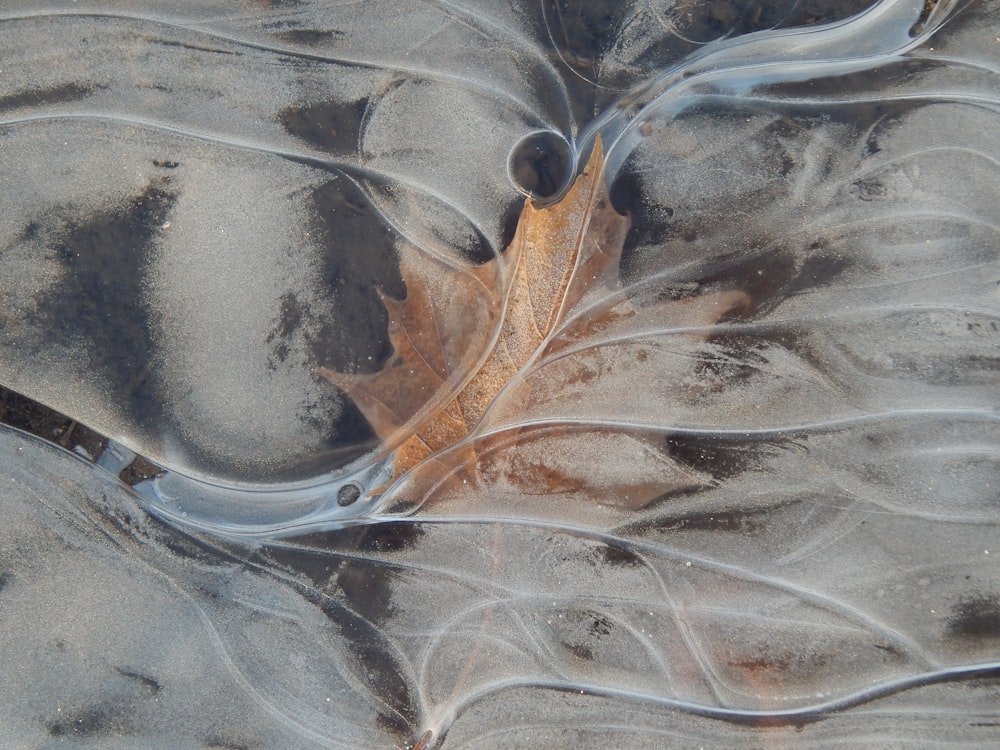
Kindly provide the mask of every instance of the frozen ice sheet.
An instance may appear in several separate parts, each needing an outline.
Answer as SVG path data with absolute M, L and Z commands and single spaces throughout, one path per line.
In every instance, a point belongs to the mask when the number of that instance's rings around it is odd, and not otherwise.
M 84 746 L 503 747 L 987 746 L 1000 742 L 1000 361 L 998 9 L 989 2 L 890 0 L 868 4 L 718 3 L 187 3 L 5 3 L 0 13 L 0 382 L 88 424 L 172 470 L 146 498 L 72 455 L 8 429 L 0 430 L 0 738 L 18 746 L 70 740 Z M 541 351 L 500 393 L 471 435 L 386 488 L 342 508 L 335 502 L 340 478 L 383 484 L 378 462 L 414 425 L 379 444 L 357 408 L 315 370 L 377 372 L 391 356 L 384 299 L 407 295 L 400 259 L 441 270 L 432 304 L 496 324 L 502 288 L 476 290 L 474 269 L 503 251 L 521 200 L 507 167 L 529 192 L 558 194 L 600 132 L 612 205 L 631 221 L 618 278 L 566 309 Z M 439 392 L 422 394 L 415 419 L 458 389 L 494 332 L 479 324 Z M 184 477 L 226 486 L 224 495 L 199 495 Z

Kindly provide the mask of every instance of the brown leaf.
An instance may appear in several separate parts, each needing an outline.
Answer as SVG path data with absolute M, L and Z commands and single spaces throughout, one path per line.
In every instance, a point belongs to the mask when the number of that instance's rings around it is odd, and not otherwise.
M 460 267 L 413 252 L 401 254 L 401 272 L 407 284 L 407 297 L 402 302 L 383 297 L 390 319 L 389 336 L 395 354 L 380 372 L 354 376 L 321 369 L 321 373 L 349 394 L 381 438 L 392 442 L 408 424 L 415 427 L 395 451 L 393 481 L 470 434 L 501 391 L 532 360 L 556 349 L 547 341 L 577 304 L 593 293 L 599 303 L 586 323 L 571 321 L 566 330 L 570 339 L 611 327 L 642 313 L 633 309 L 624 295 L 618 295 L 620 258 L 630 219 L 615 212 L 608 195 L 603 172 L 604 154 L 599 136 L 589 161 L 571 189 L 558 204 L 540 208 L 527 201 L 511 244 L 498 259 L 479 267 Z M 472 440 L 448 455 L 449 473 L 464 482 L 460 466 L 472 467 L 477 478 L 493 475 L 537 485 L 546 492 L 581 491 L 595 483 L 576 467 L 546 468 L 539 446 L 566 448 L 564 439 L 548 435 L 542 443 L 532 437 L 527 443 L 535 447 L 504 469 L 485 457 L 487 442 L 474 449 Z M 643 460 L 670 478 L 640 480 L 625 505 L 635 509 L 667 490 L 705 478 L 691 475 L 655 451 L 643 449 L 650 458 Z M 710 323 L 746 298 L 735 292 L 717 299 L 707 314 L 704 304 L 687 313 Z M 594 428 L 597 440 L 617 439 L 623 447 L 646 444 L 615 432 Z M 486 350 L 489 334 L 497 330 L 497 310 L 502 312 L 496 339 L 477 370 L 472 358 Z M 466 382 L 460 382 L 461 374 L 475 372 Z M 517 430 L 503 440 L 517 440 Z M 503 280 L 506 294 L 497 294 Z
M 478 266 L 466 266 L 407 248 L 401 253 L 401 270 L 409 292 L 403 302 L 382 295 L 389 316 L 389 336 L 394 354 L 379 372 L 368 374 L 347 374 L 320 367 L 318 372 L 339 387 L 353 399 L 380 438 L 391 441 L 406 425 L 434 413 L 434 430 L 443 434 L 439 440 L 427 434 L 434 445 L 442 447 L 468 432 L 449 400 L 448 386 L 460 373 L 472 370 L 498 324 L 501 305 L 498 270 L 495 263 Z M 410 446 L 397 452 L 397 463 L 404 452 L 413 453 L 415 462 L 422 453 Z
M 603 180 L 603 153 L 599 139 L 587 166 L 567 195 L 556 205 L 540 208 L 527 201 L 513 240 L 500 259 L 479 267 L 451 268 L 415 253 L 401 253 L 401 272 L 408 286 L 407 298 L 401 302 L 383 296 L 390 318 L 389 337 L 395 353 L 385 368 L 375 374 L 351 375 L 320 368 L 319 372 L 351 396 L 380 438 L 390 440 L 460 370 L 463 355 L 475 347 L 470 338 L 494 327 L 481 310 L 473 316 L 461 295 L 474 296 L 470 279 L 493 291 L 502 276 L 510 280 L 503 306 L 504 314 L 497 339 L 485 362 L 450 402 L 438 405 L 413 435 L 397 449 L 394 465 L 394 479 L 433 454 L 467 436 L 498 392 L 533 356 L 566 309 L 599 282 L 616 284 L 621 247 L 630 221 L 613 210 Z

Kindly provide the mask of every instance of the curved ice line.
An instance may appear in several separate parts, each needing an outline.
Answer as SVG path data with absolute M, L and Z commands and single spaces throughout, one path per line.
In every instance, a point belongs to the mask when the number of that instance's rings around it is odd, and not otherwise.
M 753 95 L 748 92 L 722 91 L 701 91 L 689 92 L 684 90 L 688 81 L 697 81 L 696 77 L 682 82 L 649 104 L 625 124 L 620 133 L 606 133 L 608 174 L 615 174 L 621 165 L 618 153 L 621 149 L 630 154 L 633 145 L 643 136 L 635 134 L 651 112 L 655 115 L 669 114 L 675 116 L 694 106 L 710 102 L 725 104 L 734 102 L 740 107 L 770 105 L 809 107 L 824 110 L 834 107 L 842 107 L 900 102 L 933 104 L 945 102 L 973 106 L 992 111 L 1000 110 L 1000 99 L 979 96 L 955 94 L 951 92 L 900 94 L 885 96 L 859 97 L 841 100 Z M 589 142 L 581 136 L 581 143 Z
M 913 151 L 897 155 L 891 158 L 880 161 L 876 163 L 868 162 L 865 169 L 857 170 L 851 174 L 852 182 L 894 166 L 903 165 L 922 156 L 929 154 L 949 154 L 953 153 L 972 156 L 994 167 L 1000 168 L 1000 160 L 980 150 L 966 146 L 957 146 L 953 145 L 947 146 L 936 146 L 926 147 L 918 151 Z M 840 183 L 846 185 L 852 184 L 845 180 Z
M 445 456 L 476 441 L 512 433 L 514 437 L 525 428 L 554 428 L 614 429 L 625 432 L 671 433 L 693 435 L 743 437 L 786 437 L 790 434 L 813 432 L 822 434 L 846 427 L 903 419 L 914 419 L 928 417 L 954 418 L 963 417 L 985 422 L 1000 422 L 1000 414 L 982 409 L 897 409 L 848 416 L 826 420 L 822 422 L 763 428 L 735 429 L 711 428 L 590 418 L 549 418 L 519 421 L 486 430 L 476 431 L 451 446 L 438 452 L 435 457 Z M 397 479 L 385 492 L 385 496 L 393 496 L 406 487 L 410 473 Z M 451 479 L 460 467 L 453 467 L 443 474 L 431 487 L 431 494 Z M 407 517 L 376 511 L 373 516 L 389 520 Z M 491 448 L 491 452 L 505 447 L 505 442 Z
M 917 49 L 909 57 L 913 59 L 921 60 L 929 62 L 941 62 L 953 67 L 962 68 L 984 73 L 990 75 L 1000 75 L 1000 67 L 992 66 L 981 60 L 974 60 L 956 57 L 946 54 L 939 54 L 936 50 L 931 54 L 921 49 Z
M 691 628 L 682 615 L 681 609 L 673 596 L 662 574 L 651 564 L 647 561 L 645 555 L 637 555 L 648 568 L 659 586 L 661 595 L 669 612 L 670 617 L 688 653 L 697 665 L 709 691 L 716 700 L 721 702 L 721 692 L 723 681 L 708 656 L 701 640 L 696 631 Z M 634 638 L 643 642 L 639 637 L 632 628 Z
M 854 98 L 825 98 L 768 96 L 759 94 L 753 95 L 742 92 L 716 92 L 686 95 L 691 98 L 697 97 L 702 100 L 728 99 L 750 104 L 779 104 L 818 108 L 843 107 L 857 105 L 879 104 L 903 102 L 907 103 L 914 102 L 964 104 L 994 111 L 1000 108 L 1000 98 L 943 90 L 939 91 L 930 91 L 922 90 L 918 93 L 900 93 L 883 96 L 858 96 Z
M 503 89 L 455 74 L 442 73 L 434 69 L 394 64 L 385 64 L 359 58 L 355 59 L 330 56 L 255 42 L 239 37 L 208 30 L 198 26 L 150 16 L 121 13 L 62 11 L 41 11 L 11 16 L 0 16 L 0 22 L 64 17 L 101 19 L 106 18 L 128 21 L 136 21 L 186 31 L 257 51 L 325 64 L 362 67 L 383 72 L 398 72 L 431 80 L 456 83 L 461 88 L 479 93 L 485 97 L 510 102 L 519 111 L 528 115 L 532 121 L 536 115 L 536 109 Z M 548 123 L 540 122 L 542 126 L 551 127 Z
M 393 638 L 384 634 L 382 629 L 343 600 L 321 591 L 313 584 L 279 570 L 261 565 L 249 559 L 242 559 L 243 566 L 256 570 L 259 574 L 271 578 L 296 591 L 311 604 L 315 606 L 318 601 L 348 613 L 367 626 L 371 631 L 382 635 L 382 645 L 391 651 L 396 664 L 410 672 L 404 676 L 409 684 L 416 684 L 417 675 L 408 670 L 413 666 Z M 395 708 L 387 704 L 366 684 L 357 679 L 350 668 L 341 671 L 341 675 L 345 682 L 352 684 L 357 692 L 368 696 L 404 721 L 407 720 Z M 327 649 L 337 663 L 341 663 L 341 653 Z M 303 596 L 303 592 L 308 592 L 310 596 Z M 336 629 L 335 624 L 330 627 Z
M 572 75 L 588 84 L 605 91 L 612 90 L 617 90 L 599 84 L 595 81 L 588 78 L 583 75 L 572 66 L 567 60 L 559 44 L 553 35 L 552 28 L 546 10 L 545 4 L 541 3 L 542 9 L 541 13 L 545 28 L 545 32 L 552 49 L 555 51 L 560 61 Z M 559 7 L 557 3 L 555 7 L 558 14 Z
M 519 604 L 541 603 L 546 605 L 561 604 L 571 604 L 578 605 L 583 602 L 583 606 L 616 607 L 625 604 L 633 606 L 638 609 L 648 608 L 666 611 L 673 606 L 667 601 L 653 602 L 647 599 L 636 599 L 632 597 L 620 596 L 549 593 L 522 593 L 503 587 L 503 591 L 511 596 L 486 600 L 464 608 L 461 613 L 455 614 L 441 623 L 441 629 L 455 629 L 461 622 L 477 617 L 481 613 L 492 608 L 507 610 L 512 606 Z
M 480 431 L 476 427 L 469 436 L 454 445 L 463 446 L 470 441 L 495 435 L 514 429 L 550 425 L 578 425 L 599 428 L 612 428 L 622 430 L 648 429 L 675 432 L 688 431 L 693 434 L 738 435 L 750 436 L 778 432 L 797 432 L 832 429 L 833 425 L 849 424 L 852 420 L 868 419 L 884 419 L 913 414 L 924 416 L 939 414 L 966 414 L 993 415 L 985 409 L 941 409 L 937 408 L 915 409 L 904 409 L 894 408 L 875 412 L 868 412 L 856 415 L 836 417 L 816 423 L 803 423 L 772 428 L 758 428 L 745 430 L 687 427 L 682 425 L 627 421 L 620 422 L 603 418 L 587 418 L 579 417 L 565 418 L 525 419 Z M 497 395 L 492 403 L 497 403 L 518 385 L 528 379 L 525 373 L 510 381 Z M 481 420 L 488 423 L 489 413 L 488 409 Z M 445 455 L 451 450 L 450 446 L 436 455 Z M 859 407 L 858 411 L 865 411 Z
M 883 289 L 904 286 L 965 273 L 997 265 L 998 259 L 946 271 L 916 276 L 898 281 L 885 281 L 870 283 L 857 283 L 850 286 L 840 285 L 832 285 L 826 286 L 819 290 L 796 292 L 790 295 L 788 299 L 817 293 L 821 291 L 825 294 L 858 290 Z M 968 312 L 989 318 L 997 317 L 995 311 L 972 306 L 966 307 L 956 305 L 952 306 L 942 306 L 942 309 L 955 312 Z M 790 318 L 775 318 L 776 321 L 793 320 Z
M 770 72 L 775 83 L 816 78 L 810 72 L 818 69 L 824 72 L 821 78 L 874 69 L 888 62 L 903 59 L 902 55 L 918 46 L 932 36 L 928 31 L 909 43 L 890 51 L 866 56 L 843 58 L 823 58 L 807 60 L 774 59 L 691 73 L 694 59 L 670 72 L 660 91 L 653 96 L 648 93 L 652 86 L 648 87 L 634 98 L 644 100 L 637 108 L 610 110 L 602 117 L 596 118 L 581 135 L 580 143 L 589 143 L 596 133 L 610 127 L 615 120 L 626 119 L 618 131 L 606 134 L 609 155 L 620 144 L 642 123 L 647 112 L 663 106 L 665 100 L 673 103 L 671 112 L 681 111 L 675 104 L 685 98 L 702 99 L 711 96 L 706 92 L 699 93 L 686 91 L 702 84 L 728 80 L 731 90 L 729 97 L 736 97 L 743 101 L 785 101 L 791 103 L 804 103 L 809 100 L 792 98 L 785 100 L 749 96 L 748 91 L 759 86 Z M 829 27 L 818 27 L 790 31 L 803 36 L 821 33 Z M 753 79 L 740 92 L 735 89 L 734 84 L 743 79 Z M 980 100 L 996 105 L 996 100 L 969 96 L 970 104 Z M 747 36 L 751 39 L 760 35 L 766 35 L 772 32 L 759 32 Z M 798 65 L 798 75 L 790 75 L 790 69 Z M 679 77 L 678 72 L 687 72 L 689 77 Z M 817 100 L 817 105 L 824 104 L 829 106 L 829 102 Z M 865 102 L 865 99 L 857 99 L 847 103 Z M 884 4 L 892 4 L 897 0 L 885 0 Z M 862 18 L 866 12 L 848 21 Z M 724 46 L 719 53 L 727 50 Z M 883 99 L 871 99 L 878 102 Z
M 662 612 L 669 616 L 699 668 L 708 688 L 721 703 L 720 682 L 710 662 L 704 658 L 702 646 L 696 639 L 692 640 L 677 606 L 669 597 L 660 602 L 633 599 L 629 597 L 589 596 L 533 593 L 526 595 L 522 594 L 503 599 L 480 602 L 443 622 L 431 645 L 425 650 L 417 671 L 420 676 L 421 693 L 426 692 L 426 677 L 439 650 L 444 636 L 458 632 L 471 634 L 512 647 L 537 662 L 539 654 L 547 654 L 546 663 L 540 666 L 550 672 L 561 673 L 558 655 L 540 641 L 525 622 L 521 610 L 524 606 L 543 605 L 533 611 L 538 612 L 551 606 L 571 604 L 576 608 L 594 606 L 599 609 L 628 604 L 638 609 Z M 491 631 L 484 636 L 477 624 L 490 619 L 492 610 L 505 613 L 516 620 L 524 635 L 536 650 L 527 649 L 512 641 L 503 639 Z M 661 649 L 657 649 L 651 637 L 635 628 L 632 623 L 602 609 L 602 614 L 609 616 L 630 635 L 633 642 L 639 645 L 653 663 L 658 665 L 673 687 L 675 683 Z M 856 629 L 841 625 L 825 624 L 825 628 L 854 633 Z M 775 622 L 810 622 L 774 617 Z M 651 567 L 650 571 L 664 587 L 665 585 L 657 571 Z
M 625 737 L 636 735 L 645 739 L 652 738 L 660 738 L 655 746 L 660 748 L 691 747 L 705 748 L 705 738 L 689 730 L 679 727 L 671 729 L 632 724 L 614 724 L 606 722 L 598 723 L 588 720 L 585 727 L 588 735 L 608 735 L 608 739 L 601 739 L 606 743 L 598 747 L 613 748 Z M 512 734 L 516 736 L 520 732 L 536 732 L 543 736 L 554 729 L 576 730 L 578 726 L 570 724 L 540 723 L 522 721 L 516 724 L 480 731 L 460 744 L 449 742 L 446 750 L 482 750 L 482 748 L 506 748 L 505 737 Z
M 477 628 L 472 621 L 478 614 L 479 624 L 491 619 L 491 609 L 504 613 L 515 621 L 532 650 L 493 634 L 487 635 L 485 639 L 511 647 L 527 656 L 543 670 L 565 677 L 565 671 L 560 667 L 558 655 L 548 647 L 547 642 L 539 638 L 525 621 L 518 606 L 538 602 L 546 606 L 564 602 L 580 603 L 581 596 L 573 596 L 534 594 L 482 603 L 449 620 L 424 654 L 419 671 L 422 676 L 430 672 L 430 663 L 435 656 L 444 636 L 455 631 L 478 634 L 483 639 L 481 627 Z M 642 637 L 631 624 L 605 611 L 604 614 L 610 617 L 632 636 L 635 643 L 639 644 L 652 662 L 660 666 L 665 678 L 673 682 L 661 649 L 657 650 L 652 642 Z M 585 602 L 601 601 L 605 605 L 616 606 L 625 602 L 655 609 L 671 609 L 667 604 L 651 605 L 647 602 L 606 597 L 584 597 Z M 456 627 L 466 618 L 469 623 L 460 630 Z M 423 693 L 425 681 L 422 677 L 421 688 Z
M 637 91 L 633 99 L 655 100 L 684 80 L 681 76 L 686 74 L 690 78 L 749 67 L 759 67 L 774 64 L 783 65 L 797 60 L 787 58 L 788 45 L 774 45 L 775 41 L 796 38 L 803 38 L 816 43 L 802 45 L 808 47 L 821 46 L 825 43 L 829 44 L 828 37 L 840 38 L 846 28 L 857 26 L 867 27 L 874 17 L 887 12 L 899 1 L 893 0 L 882 1 L 849 18 L 815 26 L 762 31 L 711 44 L 673 66 Z M 779 47 L 776 52 L 765 52 L 772 59 L 759 62 L 739 63 L 740 55 L 746 47 L 763 47 L 768 44 Z M 586 130 L 601 130 L 609 123 L 620 116 L 622 112 L 612 109 L 597 117 Z M 867 58 L 882 59 L 908 47 L 916 46 L 924 40 L 922 35 L 908 44 L 869 54 Z M 711 63 L 715 58 L 721 58 L 722 67 L 698 69 L 703 65 Z M 833 63 L 842 60 L 853 61 L 866 58 L 864 55 L 845 58 L 833 58 Z
M 351 750 L 352 746 L 337 742 L 325 734 L 318 733 L 289 716 L 255 687 L 230 653 L 226 643 L 212 620 L 188 589 L 179 583 L 163 569 L 150 563 L 144 556 L 137 556 L 120 540 L 110 537 L 114 541 L 118 554 L 128 557 L 132 563 L 140 565 L 151 577 L 159 580 L 189 604 L 195 616 L 204 627 L 214 651 L 239 688 L 265 711 L 295 733 L 327 747 L 340 747 Z M 142 498 L 129 488 L 128 494 L 141 505 Z M 88 512 L 86 521 L 96 528 L 100 528 Z M 273 571 L 264 571 L 272 576 Z M 82 515 L 84 509 L 78 508 Z
M 550 418 L 508 424 L 470 435 L 437 455 L 443 456 L 478 439 L 500 436 L 528 428 L 545 428 L 614 429 L 626 432 L 661 434 L 665 432 L 686 435 L 769 439 L 810 432 L 822 434 L 853 426 L 905 419 L 936 418 L 963 418 L 985 423 L 1000 423 L 1000 415 L 983 409 L 923 409 L 919 410 L 896 410 L 848 416 L 816 423 L 804 423 L 774 427 L 742 429 L 709 428 L 677 425 L 640 423 L 602 419 L 562 419 Z M 370 525 L 374 523 L 424 522 L 432 519 L 412 518 L 424 501 L 420 500 L 418 506 L 404 514 L 393 513 L 377 509 L 385 506 L 385 500 L 404 490 L 411 475 L 407 474 L 397 480 L 385 493 L 377 508 L 350 517 L 338 518 L 336 508 L 318 511 L 308 516 L 259 525 L 227 526 L 191 517 L 182 517 L 142 497 L 142 505 L 155 516 L 165 518 L 169 523 L 237 541 L 255 540 L 266 541 L 299 535 L 303 533 Z M 954 522 L 983 521 L 978 517 L 944 516 L 945 520 Z M 430 492 L 447 482 L 454 473 L 454 468 L 434 483 Z M 943 518 L 935 514 L 919 513 L 921 517 L 932 519 Z M 345 552 L 333 552 L 336 556 L 349 557 Z M 499 451 L 505 443 L 495 447 Z M 363 561 L 372 558 L 360 556 Z
M 572 309 L 571 314 L 561 321 L 560 325 L 550 333 L 549 339 L 554 341 L 575 322 L 586 319 L 595 313 L 626 301 L 646 290 L 655 290 L 660 283 L 682 291 L 697 291 L 696 282 L 677 281 L 677 277 L 683 277 L 687 271 L 696 271 L 704 267 L 711 267 L 714 263 L 699 259 L 669 267 L 589 301 L 587 305 Z M 788 297 L 840 290 L 870 289 L 897 286 L 974 271 L 995 264 L 996 259 L 929 274 L 925 274 L 891 282 L 865 283 L 860 282 L 847 286 L 826 285 L 821 288 L 796 292 Z M 975 312 L 991 318 L 997 315 L 995 311 L 972 307 L 966 308 L 955 305 L 947 306 L 941 305 L 941 309 Z M 1000 232 L 1000 227 L 977 222 L 976 225 Z M 748 255 L 747 259 L 766 255 L 766 247 L 759 252 Z M 855 224 L 874 222 L 878 217 L 872 217 Z M 892 308 L 865 308 L 875 311 L 893 309 Z M 922 211 L 915 218 L 922 218 L 926 216 Z M 775 321 L 782 321 L 786 318 L 768 318 Z M 717 260 L 714 265 L 720 265 L 725 259 Z M 835 310 L 824 317 L 839 314 Z M 845 226 L 839 223 L 830 226 Z M 663 330 L 685 330 L 679 328 Z
M 943 312 L 960 314 L 975 313 L 978 317 L 1000 321 L 1000 313 L 992 310 L 972 308 L 956 305 L 901 305 L 875 305 L 864 307 L 853 307 L 849 310 L 833 310 L 814 315 L 806 313 L 792 317 L 769 317 L 761 320 L 737 321 L 700 326 L 669 326 L 654 328 L 643 328 L 638 331 L 599 338 L 592 338 L 580 343 L 560 349 L 553 354 L 541 357 L 532 364 L 535 371 L 558 361 L 586 351 L 646 339 L 673 336 L 686 336 L 704 334 L 757 333 L 786 328 L 791 325 L 797 325 L 833 321 L 865 322 L 872 314 L 889 315 L 913 312 Z M 949 271 L 940 275 L 948 275 L 956 271 Z M 534 374 L 526 373 L 524 379 Z
M 23 126 L 41 122 L 57 122 L 61 120 L 75 120 L 118 123 L 167 133 L 181 137 L 272 156 L 325 170 L 337 169 L 348 177 L 359 174 L 375 180 L 384 180 L 412 189 L 417 193 L 430 196 L 462 217 L 483 237 L 488 237 L 487 233 L 460 204 L 424 184 L 393 172 L 374 170 L 370 168 L 328 158 L 314 153 L 300 152 L 266 146 L 245 140 L 221 137 L 211 134 L 182 128 L 140 118 L 83 112 L 62 114 L 54 113 L 0 120 L 0 126 Z M 403 235 L 409 237 L 408 233 L 400 231 Z M 380 213 L 388 222 L 388 217 Z
M 923 206 L 923 207 L 904 210 L 885 211 L 871 214 L 853 221 L 838 221 L 834 213 L 845 213 L 847 211 L 831 212 L 801 226 L 817 233 L 833 230 L 845 230 L 843 234 L 854 232 L 871 224 L 894 221 L 911 225 L 917 222 L 936 222 L 946 220 L 958 222 L 964 225 L 987 229 L 1000 233 L 1000 224 L 989 222 L 972 215 L 966 215 L 957 212 Z M 825 223 L 822 219 L 829 219 Z
M 560 102 L 563 106 L 562 116 L 566 120 L 562 123 L 565 127 L 564 134 L 571 138 L 575 127 L 569 102 L 569 93 L 555 66 L 543 55 L 537 52 L 536 45 L 529 43 L 532 41 L 521 34 L 504 34 L 508 29 L 494 22 L 489 18 L 479 18 L 449 0 L 420 0 L 426 5 L 449 9 L 470 19 L 469 25 L 479 32 L 479 27 L 470 22 L 480 22 L 489 27 L 500 32 L 498 38 L 507 38 L 512 39 L 519 43 L 518 50 L 528 49 L 536 59 L 542 69 L 546 71 L 562 95 Z
M 735 709 L 712 706 L 618 689 L 582 682 L 567 682 L 552 680 L 531 680 L 514 678 L 496 682 L 470 694 L 461 701 L 449 707 L 449 713 L 456 714 L 485 698 L 514 688 L 538 688 L 566 692 L 581 693 L 674 709 L 698 716 L 740 724 L 755 724 L 763 720 L 785 719 L 790 724 L 808 723 L 824 719 L 828 714 L 838 712 L 907 690 L 934 684 L 985 676 L 996 677 L 1000 671 L 1000 662 L 985 662 L 980 664 L 965 665 L 929 671 L 913 676 L 887 680 L 837 699 L 813 703 L 797 708 L 768 710 Z M 446 734 L 448 725 L 443 725 L 441 734 Z
M 338 742 L 326 734 L 320 734 L 290 717 L 255 687 L 230 654 L 225 642 L 209 617 L 202 608 L 187 592 L 182 592 L 198 613 L 216 653 L 232 676 L 238 686 L 269 714 L 300 736 L 305 737 L 326 747 L 339 747 L 350 750 L 354 746 Z
M 604 131 L 623 118 L 627 121 L 604 135 L 610 164 L 613 151 L 642 119 L 641 115 L 667 95 L 683 94 L 685 89 L 718 79 L 752 78 L 752 73 L 774 70 L 778 80 L 789 80 L 789 70 L 798 64 L 802 79 L 812 78 L 811 70 L 822 69 L 829 75 L 831 66 L 841 73 L 875 68 L 889 59 L 900 59 L 902 55 L 924 43 L 939 28 L 958 12 L 958 2 L 941 5 L 949 13 L 940 23 L 916 36 L 900 39 L 884 48 L 844 57 L 807 58 L 806 51 L 828 47 L 846 34 L 853 34 L 855 26 L 866 32 L 873 26 L 898 27 L 905 23 L 908 29 L 916 20 L 920 9 L 915 2 L 903 0 L 883 0 L 853 17 L 812 27 L 757 31 L 734 39 L 717 40 L 681 61 L 650 82 L 639 86 L 625 102 L 597 116 L 580 133 L 576 152 L 577 170 L 581 154 L 588 152 L 597 132 Z M 741 62 L 738 56 L 747 49 L 766 48 L 758 52 L 766 59 Z M 891 14 L 898 4 L 911 13 L 901 20 Z M 796 38 L 805 39 L 806 43 L 796 46 L 774 42 Z M 713 61 L 721 66 L 709 68 Z M 778 46 L 775 52 L 767 46 Z
M 453 568 L 447 568 L 428 563 L 417 563 L 395 560 L 373 554 L 368 556 L 362 553 L 322 547 L 305 546 L 284 543 L 279 539 L 264 538 L 263 543 L 269 548 L 276 548 L 293 552 L 306 552 L 312 555 L 350 562 L 359 562 L 384 567 L 425 574 L 431 573 L 464 585 L 485 596 L 497 589 L 510 592 L 515 590 L 499 582 L 489 583 L 484 577 L 468 575 L 456 572 Z M 399 523 L 419 523 L 419 521 L 383 519 L 374 518 L 354 525 L 370 528 L 375 526 Z M 337 529 L 344 528 L 347 524 L 340 524 Z
M 467 442 L 496 436 L 510 431 L 538 427 L 565 427 L 610 428 L 624 431 L 633 430 L 643 430 L 697 435 L 745 437 L 784 436 L 796 433 L 811 432 L 826 433 L 843 427 L 903 418 L 939 417 L 944 418 L 971 417 L 993 422 L 1000 422 L 1000 414 L 982 409 L 969 409 L 928 408 L 924 409 L 894 409 L 833 418 L 821 422 L 790 424 L 777 427 L 738 429 L 707 428 L 673 424 L 643 423 L 605 419 L 577 418 L 546 418 L 538 420 L 526 419 L 496 428 L 473 433 L 455 446 L 463 445 Z M 449 448 L 437 455 L 449 453 Z
M 960 525 L 1000 525 L 1000 518 L 983 515 L 964 515 L 937 513 L 894 504 L 881 498 L 859 498 L 855 496 L 839 484 L 837 488 L 848 502 L 855 505 L 861 502 L 867 503 L 880 509 L 866 508 L 855 509 L 826 501 L 819 504 L 823 507 L 835 509 L 842 514 L 857 513 L 865 516 L 874 515 L 900 516 L 933 522 Z M 778 562 L 783 563 L 787 558 L 780 558 Z
M 642 540 L 620 536 L 610 532 L 583 528 L 556 522 L 519 518 L 496 518 L 455 515 L 447 518 L 422 518 L 421 523 L 472 524 L 484 525 L 495 524 L 560 531 L 575 536 L 624 546 L 631 550 L 642 550 L 673 562 L 690 563 L 708 571 L 741 581 L 761 585 L 792 596 L 799 601 L 809 602 L 820 610 L 834 613 L 870 632 L 877 633 L 916 661 L 929 666 L 935 664 L 912 638 L 889 627 L 853 606 L 831 596 L 816 592 L 784 579 L 761 574 L 737 565 L 678 551 L 672 548 Z
M 861 104 L 883 104 L 887 102 L 920 102 L 931 104 L 945 102 L 974 106 L 992 111 L 1000 110 L 1000 99 L 946 91 L 929 93 L 898 94 L 890 96 L 862 96 L 842 100 L 794 97 L 781 98 L 749 93 L 751 86 L 744 91 L 685 91 L 689 82 L 700 82 L 696 76 L 676 84 L 676 88 L 668 90 L 660 98 L 648 104 L 627 123 L 619 134 L 609 139 L 612 145 L 608 147 L 609 164 L 613 163 L 610 157 L 621 146 L 627 150 L 635 137 L 635 131 L 645 120 L 648 113 L 661 114 L 665 111 L 675 116 L 693 105 L 701 104 L 707 101 L 724 102 L 736 101 L 742 108 L 751 103 L 755 105 L 806 106 L 825 110 L 833 107 L 846 107 Z M 665 103 L 671 105 L 667 110 L 662 109 Z M 610 172 L 616 171 L 618 164 Z M 790 80 L 786 77 L 782 81 Z

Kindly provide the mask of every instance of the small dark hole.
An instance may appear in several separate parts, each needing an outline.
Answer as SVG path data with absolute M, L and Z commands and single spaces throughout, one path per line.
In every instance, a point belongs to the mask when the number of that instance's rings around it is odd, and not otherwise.
M 347 484 L 338 489 L 337 499 L 338 505 L 345 507 L 350 505 L 357 501 L 361 494 L 360 489 L 354 484 Z
M 511 180 L 518 189 L 533 198 L 542 200 L 550 198 L 562 192 L 572 180 L 573 161 L 570 146 L 560 134 L 548 131 L 540 131 L 528 135 L 515 145 L 509 157 L 508 169 Z

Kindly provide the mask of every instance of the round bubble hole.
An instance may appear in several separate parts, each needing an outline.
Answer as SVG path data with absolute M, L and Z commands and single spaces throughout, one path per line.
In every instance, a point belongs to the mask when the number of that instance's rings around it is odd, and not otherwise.
M 512 183 L 519 191 L 532 198 L 543 202 L 558 197 L 565 191 L 572 179 L 574 166 L 570 144 L 561 134 L 553 131 L 537 131 L 529 134 L 516 143 L 511 151 L 508 162 L 508 173 Z
M 357 485 L 349 483 L 340 487 L 337 494 L 337 502 L 339 506 L 344 507 L 352 505 L 359 499 L 361 492 Z

